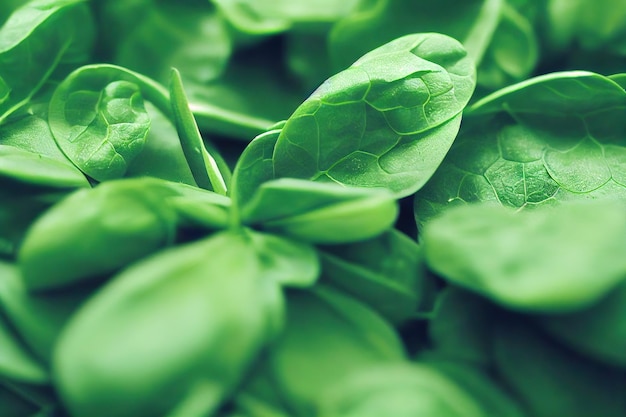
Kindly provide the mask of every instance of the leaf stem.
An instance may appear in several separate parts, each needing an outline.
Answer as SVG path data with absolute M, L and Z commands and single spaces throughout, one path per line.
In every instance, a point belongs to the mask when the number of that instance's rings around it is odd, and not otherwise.
M 183 151 L 191 169 L 193 177 L 198 185 L 202 188 L 212 190 L 219 194 L 223 195 L 227 195 L 227 187 L 223 177 L 219 169 L 217 162 L 205 147 L 195 119 L 190 109 L 188 101 L 184 91 L 181 77 L 178 69 L 172 68 L 170 82 L 170 102 L 174 120 L 180 139 Z

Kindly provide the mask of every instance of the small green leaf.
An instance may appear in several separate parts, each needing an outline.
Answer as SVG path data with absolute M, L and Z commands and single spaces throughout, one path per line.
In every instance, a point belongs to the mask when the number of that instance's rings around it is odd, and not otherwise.
M 168 186 L 168 182 L 147 178 L 114 181 L 102 184 L 93 189 L 83 190 L 72 194 L 47 212 L 31 226 L 19 253 L 19 263 L 27 286 L 31 289 L 42 289 L 58 287 L 103 276 L 172 242 L 176 225 L 176 214 L 164 200 L 176 194 L 175 190 Z
M 172 111 L 183 149 L 195 180 L 200 187 L 217 192 L 218 194 L 225 195 L 227 190 L 226 185 L 216 161 L 206 149 L 204 145 L 203 140 L 193 115 L 191 111 L 184 91 L 180 74 L 176 69 L 172 69 L 170 83 L 170 92 L 172 107 Z
M 144 106 L 144 99 L 152 102 L 156 107 L 167 115 L 171 114 L 168 94 L 162 87 L 146 77 L 123 68 L 103 64 L 84 66 L 74 71 L 56 88 L 49 105 L 49 124 L 57 143 L 66 156 L 82 171 L 96 180 L 101 181 L 122 177 L 132 162 L 142 151 L 150 126 L 150 118 Z
M 485 367 L 489 366 L 492 361 L 489 350 L 489 342 L 491 338 L 491 331 L 496 317 L 501 316 L 502 312 L 486 299 L 456 286 L 448 286 L 440 293 L 431 319 L 428 325 L 428 331 L 434 353 L 438 356 L 450 360 L 458 361 Z
M 280 129 L 275 129 L 266 132 L 254 138 L 246 147 L 238 159 L 233 176 L 233 187 L 231 195 L 234 201 L 235 209 L 246 205 L 262 183 L 274 179 L 274 173 L 272 157 L 275 145 L 280 133 Z
M 330 183 L 316 183 L 304 180 L 288 179 L 280 179 L 267 182 L 261 185 L 252 199 L 242 210 L 242 220 L 244 224 L 314 243 L 336 244 L 366 239 L 377 235 L 391 228 L 398 214 L 398 206 L 393 196 L 387 190 L 346 187 Z
M 12 146 L 0 145 L 0 176 L 9 178 L 19 183 L 26 183 L 32 185 L 62 188 L 87 187 L 89 184 L 85 176 L 72 165 L 40 154 L 27 151 Z

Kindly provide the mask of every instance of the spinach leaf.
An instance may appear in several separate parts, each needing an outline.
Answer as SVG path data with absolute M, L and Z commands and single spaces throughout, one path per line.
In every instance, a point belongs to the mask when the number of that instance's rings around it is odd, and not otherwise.
M 322 281 L 342 290 L 371 307 L 392 323 L 398 325 L 416 317 L 419 311 L 432 296 L 434 285 L 425 271 L 421 249 L 416 242 L 395 229 L 391 229 L 377 237 L 349 244 L 326 246 L 321 247 L 322 273 Z
M 366 366 L 382 363 L 402 362 L 404 358 L 403 349 L 397 336 L 388 323 L 372 310 L 358 301 L 335 290 L 322 286 L 317 286 L 308 291 L 293 291 L 288 293 L 286 327 L 271 348 L 268 357 L 270 377 L 284 402 L 293 410 L 293 414 L 306 416 L 315 415 L 313 406 L 319 396 L 325 391 L 328 386 L 346 374 Z
M 79 169 L 98 181 L 122 177 L 126 172 L 129 164 L 142 150 L 151 122 L 143 104 L 144 95 L 148 100 L 156 99 L 157 103 L 167 100 L 167 95 L 162 96 L 160 88 L 142 76 L 121 68 L 105 65 L 93 65 L 80 68 L 68 76 L 57 88 L 50 102 L 49 115 L 50 127 L 59 146 L 65 154 Z
M 436 369 L 425 365 L 390 364 L 363 367 L 357 371 L 347 375 L 330 386 L 319 401 L 320 416 L 329 417 L 371 417 L 385 415 L 391 415 L 399 417 L 410 417 L 420 415 L 459 417 L 481 417 L 486 415 L 474 399 L 451 379 Z
M 330 183 L 314 183 L 303 180 L 284 178 L 263 183 L 248 204 L 241 209 L 241 222 L 246 225 L 296 238 L 306 242 L 333 244 L 363 240 L 377 235 L 392 227 L 398 212 L 398 207 L 392 195 L 384 189 L 368 189 L 352 187 L 345 187 Z M 291 204 L 284 204 L 287 200 Z
M 473 65 L 461 45 L 450 37 L 437 34 L 414 34 L 397 39 L 364 55 L 349 68 L 330 78 L 307 99 L 287 121 L 280 134 L 273 155 L 275 176 L 280 177 L 292 177 L 366 187 L 386 187 L 399 196 L 410 195 L 422 186 L 434 172 L 447 152 L 458 130 L 462 111 L 473 91 L 475 82 Z
M 31 114 L 21 117 L 15 117 L 0 126 L 0 146 L 10 146 L 29 153 L 34 160 L 39 155 L 42 160 L 42 165 L 46 165 L 46 161 L 50 161 L 48 165 L 54 164 L 52 160 L 56 161 L 58 166 L 65 166 L 66 177 L 73 169 L 74 173 L 76 186 L 85 186 L 89 184 L 85 177 L 61 151 L 58 147 L 47 122 L 47 114 Z M 32 162 L 20 168 L 23 164 L 19 163 L 14 167 L 16 171 L 12 174 L 10 170 L 4 174 L 20 181 L 29 182 L 22 176 L 27 175 L 29 171 L 38 169 Z M 40 176 L 35 183 L 56 188 L 63 185 L 66 181 L 60 180 L 60 186 L 55 181 L 45 180 L 45 176 Z M 50 176 L 55 177 L 55 170 L 50 166 Z
M 444 34 L 459 40 L 464 46 L 476 64 L 478 72 L 477 82 L 480 91 L 490 91 L 527 78 L 538 64 L 538 41 L 534 29 L 528 20 L 505 0 L 475 0 L 465 1 L 461 4 L 453 0 L 446 0 L 435 3 L 419 2 L 408 0 L 379 0 L 377 1 L 361 1 L 359 10 L 336 23 L 329 35 L 329 46 L 331 58 L 335 69 L 342 69 L 359 56 L 391 40 L 415 32 L 435 32 Z
M 52 74 L 58 66 L 65 64 L 75 64 L 87 59 L 94 36 L 91 21 L 91 16 L 84 0 L 36 0 L 28 2 L 15 10 L 0 29 L 0 123 L 22 106 L 26 104 Z
M 373 1 L 360 1 L 357 10 L 336 23 L 329 35 L 329 45 L 330 53 L 335 69 L 345 68 L 360 56 L 394 39 L 416 32 L 426 33 L 431 32 L 442 33 L 457 39 L 466 45 L 468 51 L 478 64 L 497 25 L 500 11 L 503 2 L 499 0 L 470 0 L 462 3 L 446 0 L 437 3 L 417 2 L 406 0 L 375 0 Z M 451 15 L 450 11 L 453 6 L 456 13 Z M 467 44 L 464 38 L 468 38 Z
M 0 176 L 12 179 L 16 182 L 63 189 L 68 188 L 85 187 L 89 184 L 83 174 L 72 165 L 67 163 L 61 162 L 56 159 L 45 156 L 39 153 L 31 152 L 11 146 L 4 145 L 0 145 Z
M 172 105 L 172 110 L 176 127 L 180 137 L 183 150 L 189 164 L 196 183 L 202 188 L 215 191 L 219 194 L 226 195 L 226 184 L 216 161 L 213 157 L 206 149 L 194 118 L 192 114 L 184 91 L 180 74 L 176 69 L 173 69 L 170 84 L 170 93 Z
M 37 116 L 32 115 L 13 120 L 0 126 L 0 202 L 0 256 L 13 257 L 28 227 L 37 216 L 68 193 L 77 188 L 90 186 L 86 177 L 68 161 L 56 145 L 46 122 Z
M 539 41 L 535 33 L 535 29 L 528 20 L 507 2 L 503 1 L 500 11 L 498 24 L 491 38 L 477 69 L 477 77 L 480 87 L 486 91 L 492 91 L 523 80 L 532 75 L 539 62 Z M 464 44 L 472 41 L 471 37 Z M 476 27 L 481 23 L 477 22 Z M 489 4 L 485 4 L 486 9 Z
M 177 194 L 167 183 L 155 179 L 145 178 L 115 181 L 74 193 L 55 206 L 33 224 L 28 233 L 19 252 L 19 262 L 26 285 L 31 289 L 46 289 L 71 284 L 80 280 L 91 279 L 107 274 L 164 246 L 173 242 L 176 225 L 176 212 L 164 200 Z
M 231 402 L 231 409 L 234 409 L 238 416 L 257 417 L 288 417 L 291 415 L 287 406 L 282 399 L 270 372 L 270 367 L 265 355 L 259 358 L 257 363 L 245 382 Z
M 626 91 L 610 78 L 587 72 L 576 71 L 541 76 L 501 90 L 475 103 L 466 113 L 467 125 L 460 134 L 448 155 L 431 180 L 415 197 L 415 213 L 418 223 L 423 224 L 430 218 L 450 206 L 473 201 L 491 201 L 518 208 L 528 208 L 571 200 L 599 198 L 605 196 L 626 197 L 626 182 L 622 168 L 626 163 L 625 135 L 626 129 L 623 112 L 626 107 Z
M 41 213 L 66 196 L 72 189 L 52 189 L 26 185 L 0 179 L 0 213 L 0 258 L 14 259 L 26 232 L 30 225 Z
M 473 204 L 451 209 L 426 224 L 422 237 L 425 259 L 430 268 L 452 282 L 482 294 L 500 304 L 523 311 L 574 311 L 590 306 L 615 288 L 626 277 L 626 218 L 623 201 L 608 200 L 574 202 L 540 210 L 517 213 L 512 209 L 491 204 Z
M 215 234 L 204 240 L 174 248 L 145 259 L 120 273 L 81 308 L 64 330 L 58 343 L 53 367 L 64 403 L 73 415 L 93 417 L 115 415 L 120 417 L 180 414 L 187 404 L 201 401 L 204 414 L 212 414 L 235 388 L 263 346 L 276 335 L 282 323 L 283 303 L 279 288 L 273 280 L 266 277 L 253 246 L 245 236 L 234 230 Z M 108 407 L 101 407 L 105 399 Z
M 246 147 L 239 158 L 235 167 L 232 181 L 233 185 L 231 194 L 234 204 L 235 211 L 239 207 L 245 206 L 254 195 L 260 185 L 264 182 L 274 179 L 274 172 L 272 156 L 274 148 L 280 134 L 280 129 L 272 129 L 254 138 Z
M 179 69 L 185 82 L 206 83 L 220 76 L 227 64 L 233 48 L 232 41 L 224 17 L 206 1 L 182 1 L 135 0 L 131 2 L 124 0 L 108 0 L 97 2 L 96 6 L 98 22 L 101 28 L 115 27 L 116 30 L 101 30 L 101 43 L 104 50 L 99 51 L 105 61 L 113 63 L 143 74 L 160 82 L 166 84 L 170 78 L 170 69 L 174 67 Z

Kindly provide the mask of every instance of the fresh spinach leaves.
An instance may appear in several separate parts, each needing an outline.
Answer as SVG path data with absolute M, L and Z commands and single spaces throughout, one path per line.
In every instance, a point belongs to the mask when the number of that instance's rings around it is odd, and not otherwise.
M 497 0 L 418 2 L 405 0 L 293 1 L 211 0 L 6 0 L 0 6 L 0 415 L 10 417 L 377 417 L 384 416 L 623 417 L 626 413 L 626 310 L 626 164 L 624 8 L 611 1 Z

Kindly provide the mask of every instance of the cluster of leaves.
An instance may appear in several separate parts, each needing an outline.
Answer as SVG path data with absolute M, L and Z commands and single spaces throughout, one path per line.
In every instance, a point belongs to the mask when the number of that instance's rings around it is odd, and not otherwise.
M 618 71 L 626 62 L 626 7 L 615 1 L 531 0 L 412 1 L 406 0 L 295 1 L 279 0 L 31 0 L 0 3 L 0 357 L 0 408 L 3 417 L 378 417 L 382 416 L 511 417 L 624 417 L 626 409 L 626 76 Z

